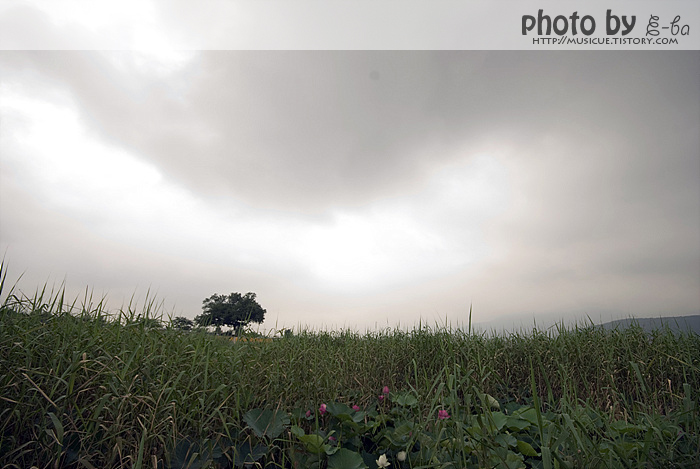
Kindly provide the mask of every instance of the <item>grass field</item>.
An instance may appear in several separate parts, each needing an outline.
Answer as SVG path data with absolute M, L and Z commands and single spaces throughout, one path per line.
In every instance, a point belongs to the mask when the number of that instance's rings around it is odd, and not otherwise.
M 264 342 L 230 340 L 202 332 L 182 332 L 167 327 L 151 302 L 139 313 L 129 309 L 110 315 L 99 305 L 67 303 L 60 292 L 24 297 L 5 291 L 0 314 L 0 467 L 21 468 L 39 467 L 134 468 L 272 467 L 373 468 L 389 463 L 391 468 L 530 467 L 700 467 L 700 415 L 697 404 L 700 385 L 700 336 L 659 331 L 649 334 L 634 326 L 623 330 L 605 330 L 592 326 L 487 336 L 443 327 L 417 327 L 412 330 L 347 331 L 331 332 L 303 330 L 287 337 Z

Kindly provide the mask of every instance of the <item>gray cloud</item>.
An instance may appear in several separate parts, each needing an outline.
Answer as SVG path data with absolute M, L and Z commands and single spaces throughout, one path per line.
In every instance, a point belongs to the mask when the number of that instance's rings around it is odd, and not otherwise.
M 202 53 L 189 67 L 166 80 L 147 79 L 127 63 L 122 71 L 99 53 L 25 53 L 21 56 L 52 78 L 61 80 L 82 106 L 86 122 L 106 137 L 157 163 L 164 171 L 197 191 L 233 195 L 255 205 L 303 211 L 338 203 L 352 205 L 416 185 L 437 166 L 496 141 L 519 147 L 525 153 L 551 137 L 605 142 L 612 138 L 646 150 L 648 133 L 665 133 L 669 141 L 683 129 L 670 122 L 692 122 L 695 116 L 686 95 L 697 87 L 689 76 L 698 68 L 695 54 L 630 53 L 612 54 L 428 52 L 249 52 L 221 51 Z M 631 163 L 632 153 L 616 153 L 617 162 Z M 174 84 L 187 80 L 179 89 Z
M 347 298 L 339 311 L 365 310 L 367 321 L 382 313 L 397 320 L 401 313 L 379 312 L 379 304 L 416 315 L 465 310 L 471 297 L 498 314 L 527 311 L 663 310 L 693 311 L 700 296 L 700 55 L 696 52 L 323 52 L 254 52 L 222 51 L 197 53 L 183 66 L 156 62 L 134 53 L 66 52 L 1 52 L 4 79 L 40 94 L 67 96 L 76 102 L 83 125 L 102 140 L 155 165 L 164 176 L 202 200 L 231 205 L 230 218 L 283 220 L 287 227 L 300 223 L 329 223 L 335 212 L 360 213 L 368 207 L 402 210 L 448 241 L 451 249 L 468 251 L 477 238 L 488 244 L 489 256 L 477 265 L 464 265 L 404 290 L 410 281 L 363 298 Z M 477 215 L 481 193 L 461 193 L 475 202 L 434 207 L 435 198 L 422 197 L 440 185 L 436 177 L 485 153 L 495 155 L 503 166 L 508 190 L 495 217 Z M 254 283 L 261 290 L 276 291 L 273 310 L 295 306 L 319 317 L 329 299 L 309 286 L 306 299 L 297 298 L 275 267 L 260 267 L 271 273 L 267 285 L 262 277 Z M 28 225 L 2 231 L 3 242 L 13 242 Z M 3 224 L 20 216 L 10 205 L 3 205 Z M 243 270 L 229 278 L 244 279 Z

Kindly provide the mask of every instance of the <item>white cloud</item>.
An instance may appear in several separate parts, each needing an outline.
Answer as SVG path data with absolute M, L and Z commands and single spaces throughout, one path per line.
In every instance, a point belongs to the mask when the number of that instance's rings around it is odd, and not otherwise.
M 91 136 L 82 125 L 76 111 L 64 103 L 58 104 L 37 99 L 3 89 L 3 118 L 6 128 L 2 134 L 13 139 L 13 151 L 9 151 L 9 144 L 5 142 L 8 155 L 3 158 L 19 179 L 28 178 L 25 182 L 33 188 L 33 192 L 42 194 L 46 202 L 57 208 L 86 219 L 90 217 L 143 218 L 151 210 L 144 200 L 151 200 L 157 195 L 162 176 L 155 167 L 128 154 L 122 149 L 108 146 Z
M 435 170 L 422 186 L 405 194 L 378 200 L 353 210 L 335 210 L 331 222 L 313 227 L 303 237 L 300 250 L 320 284 L 334 291 L 349 292 L 361 287 L 365 293 L 380 290 L 388 286 L 405 285 L 458 272 L 488 257 L 491 249 L 484 232 L 486 222 L 502 213 L 509 204 L 509 183 L 505 166 L 492 156 L 483 154 L 472 158 L 468 154 L 458 163 L 451 163 Z

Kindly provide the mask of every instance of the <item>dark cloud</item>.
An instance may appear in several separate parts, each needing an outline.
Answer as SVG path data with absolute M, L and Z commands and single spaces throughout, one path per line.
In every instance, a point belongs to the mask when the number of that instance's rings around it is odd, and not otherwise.
M 697 54 L 622 53 L 386 52 L 256 52 L 216 51 L 202 53 L 186 68 L 162 80 L 148 76 L 125 60 L 119 69 L 110 55 L 93 52 L 22 53 L 20 59 L 67 88 L 80 104 L 86 123 L 114 142 L 156 163 L 163 171 L 196 191 L 231 195 L 254 205 L 304 211 L 322 210 L 333 204 L 357 204 L 419 184 L 437 166 L 488 145 L 512 144 L 526 152 L 535 152 L 551 138 L 603 145 L 624 144 L 613 157 L 639 171 L 664 159 L 634 152 L 663 151 L 687 140 L 697 117 L 697 83 L 691 76 L 698 71 Z M 562 150 L 558 163 L 571 160 Z M 580 157 L 599 159 L 599 152 Z M 649 141 L 654 132 L 666 136 Z

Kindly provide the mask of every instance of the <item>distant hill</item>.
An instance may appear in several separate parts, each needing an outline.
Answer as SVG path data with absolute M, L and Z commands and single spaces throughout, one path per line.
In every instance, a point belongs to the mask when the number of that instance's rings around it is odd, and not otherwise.
M 652 318 L 630 318 L 617 320 L 601 324 L 601 327 L 608 329 L 621 328 L 629 327 L 633 323 L 637 324 L 642 327 L 645 331 L 650 332 L 657 329 L 662 329 L 666 327 L 675 332 L 686 331 L 691 331 L 700 335 L 700 315 L 691 315 L 689 316 L 666 317 Z

